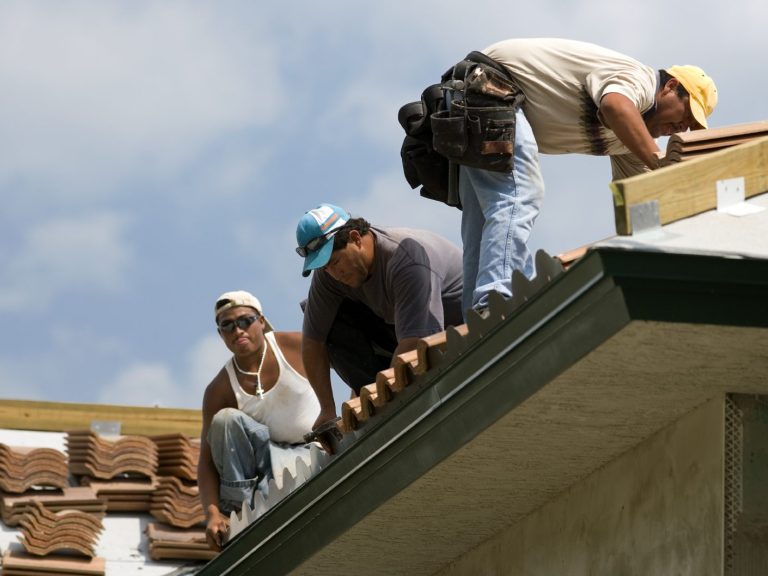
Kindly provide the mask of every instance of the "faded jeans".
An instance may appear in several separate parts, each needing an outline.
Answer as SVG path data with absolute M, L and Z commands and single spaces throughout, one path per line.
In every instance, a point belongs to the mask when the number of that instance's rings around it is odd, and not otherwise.
M 244 499 L 253 506 L 253 496 L 258 489 L 266 499 L 268 491 L 268 484 L 273 475 L 271 461 L 269 429 L 236 408 L 224 408 L 215 414 L 212 419 L 207 438 L 211 449 L 212 457 L 220 478 L 219 508 L 222 513 L 227 514 L 234 510 L 239 511 Z
M 495 289 L 506 298 L 511 297 L 511 279 L 513 270 L 521 270 L 529 279 L 535 275 L 533 259 L 527 244 L 543 199 L 544 187 L 539 164 L 537 144 L 529 124 L 521 109 L 516 112 L 516 128 L 514 152 L 514 170 L 509 173 L 496 172 L 461 166 L 459 176 L 459 193 L 462 205 L 463 276 L 464 280 L 463 307 L 465 314 L 471 308 L 482 308 L 488 306 L 488 294 Z

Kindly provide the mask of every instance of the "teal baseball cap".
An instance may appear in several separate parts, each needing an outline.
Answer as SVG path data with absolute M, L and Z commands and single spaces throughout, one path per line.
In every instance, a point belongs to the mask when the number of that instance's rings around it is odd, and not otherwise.
M 306 278 L 313 270 L 324 267 L 330 259 L 333 248 L 333 235 L 346 224 L 351 217 L 343 208 L 327 203 L 323 203 L 305 213 L 299 221 L 296 231 L 297 246 L 296 251 L 304 260 L 302 275 Z

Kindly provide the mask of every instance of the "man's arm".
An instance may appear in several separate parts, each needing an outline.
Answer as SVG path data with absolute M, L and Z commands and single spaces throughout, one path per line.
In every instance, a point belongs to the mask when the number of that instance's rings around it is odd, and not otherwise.
M 320 405 L 320 412 L 312 428 L 316 428 L 322 424 L 337 417 L 336 408 L 331 384 L 330 371 L 330 362 L 325 342 L 302 336 L 302 358 L 307 377 L 316 395 Z
M 293 369 L 302 376 L 306 378 L 307 374 L 302 359 L 302 336 L 300 332 L 275 332 L 274 335 L 279 347 L 282 352 L 284 357 Z
M 416 349 L 419 338 L 417 337 L 412 337 L 410 338 L 404 338 L 399 341 L 397 346 L 393 354 L 392 363 L 394 365 L 394 359 L 400 354 L 411 351 Z
M 209 385 L 206 389 L 203 401 L 201 443 L 198 464 L 198 488 L 200 500 L 207 519 L 206 532 L 206 539 L 210 548 L 220 550 L 224 543 L 229 530 L 229 519 L 219 510 L 219 488 L 220 480 L 218 472 L 215 467 L 207 437 L 212 418 L 221 409 L 228 406 L 221 391 L 222 382 L 226 385 L 225 374 L 220 373 Z
M 648 130 L 639 111 L 633 102 L 621 93 L 611 92 L 601 98 L 599 112 L 606 126 L 613 131 L 626 147 L 651 169 L 657 169 L 659 164 L 658 146 Z

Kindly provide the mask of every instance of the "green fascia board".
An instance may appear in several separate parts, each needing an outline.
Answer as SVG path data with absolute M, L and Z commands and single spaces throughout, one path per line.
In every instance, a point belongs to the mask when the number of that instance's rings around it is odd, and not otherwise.
M 355 436 L 353 443 L 315 476 L 246 529 L 198 574 L 287 574 L 378 507 L 525 400 L 633 320 L 642 320 L 768 326 L 768 260 L 735 259 L 722 257 L 601 248 L 593 250 L 449 365 L 431 372 L 420 382 L 406 390 L 393 407 L 367 423 Z

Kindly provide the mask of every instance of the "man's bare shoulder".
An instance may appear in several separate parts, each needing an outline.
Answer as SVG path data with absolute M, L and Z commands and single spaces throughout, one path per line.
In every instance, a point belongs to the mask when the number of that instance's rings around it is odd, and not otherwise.
M 286 346 L 293 346 L 301 344 L 302 333 L 297 331 L 292 331 L 288 332 L 274 332 L 276 340 L 282 349 Z
M 233 407 L 237 405 L 232 389 L 226 369 L 223 367 L 206 387 L 203 400 L 203 408 L 204 412 L 208 411 L 212 414 L 225 407 Z
M 292 367 L 302 376 L 306 377 L 306 371 L 303 364 L 301 352 L 302 348 L 302 334 L 299 332 L 275 332 L 275 338 L 285 358 Z

